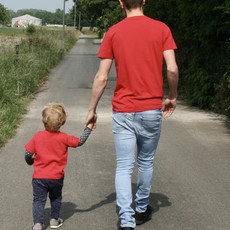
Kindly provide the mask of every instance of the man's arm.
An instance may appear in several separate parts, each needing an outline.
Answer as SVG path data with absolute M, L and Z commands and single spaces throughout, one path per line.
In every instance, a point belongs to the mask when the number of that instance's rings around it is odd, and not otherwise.
M 93 129 L 97 128 L 96 127 L 96 119 L 97 121 L 96 109 L 101 97 L 103 94 L 107 84 L 110 70 L 112 65 L 113 60 L 111 59 L 101 59 L 98 71 L 94 79 L 92 90 L 91 98 L 89 107 L 89 111 L 87 116 L 86 118 L 85 125 L 86 127 L 89 123 L 93 123 Z
M 176 62 L 174 50 L 167 50 L 163 53 L 167 68 L 167 76 L 169 88 L 169 93 L 168 98 L 164 101 L 163 106 L 163 118 L 167 118 L 172 115 L 176 107 L 177 90 L 178 86 L 179 73 L 178 68 Z

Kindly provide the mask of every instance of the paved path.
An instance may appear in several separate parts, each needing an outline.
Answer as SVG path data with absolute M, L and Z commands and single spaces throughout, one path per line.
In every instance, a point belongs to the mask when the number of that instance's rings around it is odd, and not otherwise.
M 172 118 L 164 121 L 162 134 L 155 163 L 155 181 L 151 196 L 151 203 L 155 209 L 153 220 L 136 229 L 142 230 L 230 230 L 230 172 L 229 168 L 230 162 L 230 132 L 222 117 L 186 106 L 183 102 L 179 102 L 177 109 Z M 17 135 L 0 150 L 0 212 L 0 230 L 23 230 L 30 229 L 32 222 L 32 193 L 31 180 L 32 168 L 26 165 L 23 158 L 24 154 L 23 146 L 36 130 L 43 128 L 40 119 L 40 114 L 44 104 L 51 101 L 59 101 L 65 103 L 69 115 L 66 123 L 62 130 L 77 135 L 81 135 L 91 92 L 91 84 L 99 62 L 96 56 L 99 46 L 96 40 L 82 38 L 60 64 L 51 73 L 47 82 L 29 105 L 28 112 L 18 129 Z M 63 193 L 63 199 L 62 216 L 65 222 L 61 229 L 66 230 L 117 230 L 118 220 L 116 210 L 114 183 L 115 160 L 113 140 L 111 129 L 111 111 L 110 100 L 113 91 L 115 74 L 113 69 L 111 73 L 111 80 L 99 105 L 98 112 L 98 129 L 93 132 L 88 141 L 83 147 L 69 150 L 69 163 L 66 169 L 65 183 Z M 48 224 L 50 207 L 48 202 L 45 211 L 45 229 L 49 229 Z M 133 186 L 135 189 L 136 168 L 133 178 Z

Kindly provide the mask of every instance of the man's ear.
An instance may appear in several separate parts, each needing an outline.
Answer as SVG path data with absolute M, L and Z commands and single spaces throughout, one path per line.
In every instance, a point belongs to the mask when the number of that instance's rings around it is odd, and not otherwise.
M 124 2 L 123 4 L 122 0 L 119 0 L 119 2 L 121 6 L 121 8 L 124 8 Z

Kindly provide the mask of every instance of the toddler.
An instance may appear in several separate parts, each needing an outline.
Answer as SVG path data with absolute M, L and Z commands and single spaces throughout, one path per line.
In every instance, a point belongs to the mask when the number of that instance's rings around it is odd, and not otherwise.
M 42 119 L 45 129 L 34 134 L 32 138 L 25 146 L 25 160 L 28 165 L 34 165 L 34 170 L 32 178 L 33 194 L 33 219 L 34 223 L 31 230 L 42 230 L 44 221 L 43 215 L 48 193 L 51 205 L 50 222 L 50 228 L 55 229 L 63 225 L 63 220 L 59 217 L 60 213 L 62 197 L 62 192 L 64 177 L 64 170 L 67 163 L 68 151 L 68 147 L 75 148 L 84 144 L 91 132 L 94 124 L 88 124 L 80 138 L 65 133 L 60 131 L 61 126 L 65 125 L 67 115 L 63 104 L 57 103 L 49 103 L 44 108 L 42 112 Z

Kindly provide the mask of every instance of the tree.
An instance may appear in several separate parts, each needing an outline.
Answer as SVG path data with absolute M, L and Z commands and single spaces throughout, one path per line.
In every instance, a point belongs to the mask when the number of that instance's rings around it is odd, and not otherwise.
M 82 24 L 86 24 L 91 27 L 97 27 L 99 32 L 99 36 L 101 36 L 108 28 L 109 27 L 119 21 L 122 17 L 122 10 L 120 9 L 119 2 L 116 0 L 111 0 L 107 1 L 101 0 L 93 0 L 95 1 L 87 0 L 73 0 L 73 2 L 76 2 L 76 7 L 77 11 L 76 13 L 76 17 L 79 18 L 79 13 L 81 14 L 81 18 Z M 75 9 L 73 5 L 73 9 L 71 11 L 72 18 L 74 18 Z
M 9 21 L 9 13 L 5 7 L 0 3 L 0 24 L 6 25 Z
M 115 14 L 117 13 L 116 9 L 119 3 L 117 0 L 111 0 L 107 1 L 101 0 L 93 0 L 95 1 L 87 0 L 78 0 L 77 3 L 77 5 L 83 13 L 85 17 L 87 17 L 90 22 L 91 26 L 95 26 L 95 23 L 100 17 L 107 16 L 109 20 L 112 23 L 114 23 L 114 17 L 115 19 L 117 15 Z
M 146 14 L 152 18 L 159 19 L 169 25 L 176 40 L 178 46 L 177 57 L 179 62 L 180 72 L 180 88 L 187 97 L 188 101 L 193 105 L 198 106 L 202 108 L 220 111 L 226 111 L 230 115 L 230 72 L 229 59 L 230 9 L 230 2 L 227 0 L 201 0 L 164 0 L 158 1 L 152 0 L 148 0 L 145 9 Z

